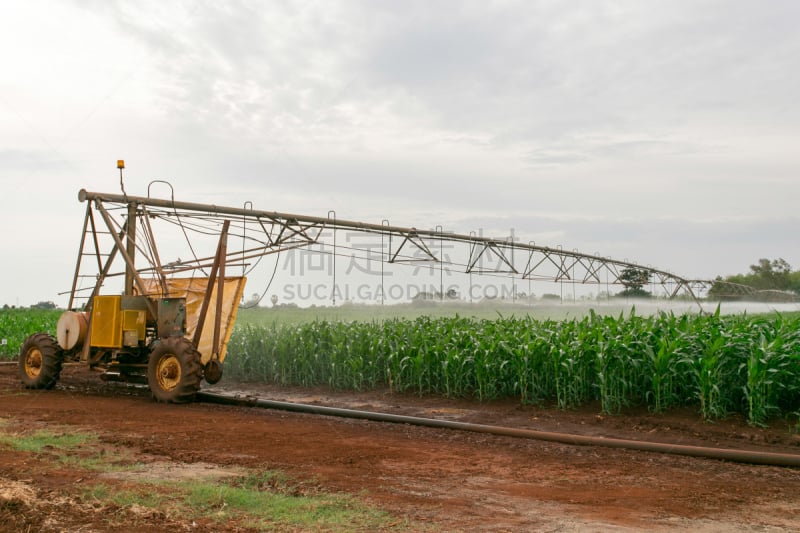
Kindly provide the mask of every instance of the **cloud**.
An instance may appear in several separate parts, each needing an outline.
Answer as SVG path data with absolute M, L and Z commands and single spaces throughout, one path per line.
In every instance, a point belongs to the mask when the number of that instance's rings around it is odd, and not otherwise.
M 485 151 L 515 150 L 519 159 L 505 165 L 584 163 L 600 157 L 637 157 L 646 146 L 664 158 L 718 147 L 735 151 L 742 140 L 729 135 L 739 125 L 774 123 L 784 112 L 796 113 L 797 77 L 792 75 L 799 40 L 786 22 L 798 8 L 791 2 L 729 6 L 715 1 L 644 4 L 637 2 L 515 2 L 442 4 L 410 1 L 401 7 L 383 3 L 174 4 L 169 8 L 153 3 L 138 4 L 134 13 L 125 3 L 91 5 L 107 12 L 125 32 L 150 47 L 161 71 L 156 100 L 170 121 L 190 124 L 217 140 L 235 138 L 239 144 L 272 152 L 358 157 L 379 153 L 415 157 L 408 149 L 413 143 L 434 150 L 480 140 Z M 712 130 L 717 138 L 698 138 L 696 131 Z
M 372 2 L 252 2 L 77 0 L 66 4 L 39 0 L 3 11 L 0 44 L 11 51 L 1 82 L 0 172 L 8 189 L 43 176 L 39 201 L 55 219 L 71 217 L 75 189 L 118 190 L 115 159 L 127 159 L 127 188 L 143 194 L 152 179 L 170 179 L 179 198 L 236 206 L 249 199 L 262 208 L 318 215 L 334 208 L 341 217 L 410 225 L 480 226 L 472 218 L 504 232 L 511 226 L 536 239 L 563 241 L 564 245 L 694 270 L 696 257 L 708 257 L 702 268 L 716 272 L 791 248 L 800 169 L 795 147 L 800 130 L 800 34 L 795 30 L 800 4 L 791 0 L 729 3 L 720 0 L 622 1 Z M 58 225 L 57 243 L 72 242 L 68 224 Z M 33 259 L 39 251 L 33 246 L 20 252 Z
M 10 176 L 21 173 L 40 172 L 47 170 L 51 170 L 60 166 L 60 161 L 54 158 L 52 154 L 39 151 L 30 150 L 0 149 L 0 176 Z

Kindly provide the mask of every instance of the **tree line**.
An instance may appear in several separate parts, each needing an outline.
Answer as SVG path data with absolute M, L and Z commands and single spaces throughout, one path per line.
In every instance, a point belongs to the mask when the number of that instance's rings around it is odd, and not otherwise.
M 800 295 L 800 271 L 793 271 L 791 265 L 782 258 L 770 260 L 766 258 L 760 258 L 756 264 L 750 265 L 749 272 L 742 274 L 735 274 L 724 277 L 718 276 L 715 281 L 721 282 L 713 285 L 709 292 L 709 296 L 720 296 L 731 293 L 723 282 L 731 283 L 751 288 L 757 291 L 776 291 Z
M 773 298 L 783 295 L 789 298 L 800 296 L 800 271 L 793 271 L 791 265 L 782 258 L 772 260 L 765 258 L 760 258 L 756 264 L 750 265 L 748 273 L 729 275 L 725 277 L 718 276 L 709 291 L 708 296 L 713 299 L 737 297 L 751 297 L 757 292 L 764 291 L 764 295 L 768 295 Z M 629 267 L 620 272 L 619 280 L 625 289 L 616 296 L 633 297 L 648 297 L 652 294 L 643 288 L 649 283 L 650 277 L 649 272 L 644 269 Z

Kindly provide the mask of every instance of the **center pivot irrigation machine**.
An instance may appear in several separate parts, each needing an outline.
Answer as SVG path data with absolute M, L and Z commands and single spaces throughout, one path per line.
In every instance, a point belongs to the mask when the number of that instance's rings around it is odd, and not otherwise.
M 683 292 L 695 298 L 695 290 L 707 287 L 710 282 L 685 279 L 665 271 L 593 255 L 500 239 L 411 228 L 338 220 L 335 216 L 315 217 L 152 198 L 142 197 L 127 195 L 122 187 L 122 195 L 80 191 L 79 200 L 87 204 L 68 308 L 58 320 L 56 336 L 38 332 L 25 339 L 20 351 L 19 373 L 26 388 L 49 389 L 57 383 L 64 362 L 80 362 L 100 371 L 103 379 L 147 384 L 158 402 L 192 402 L 204 378 L 209 383 L 220 381 L 228 343 L 245 286 L 245 268 L 266 255 L 301 247 L 317 252 L 337 254 L 336 231 L 346 230 L 381 236 L 380 260 L 386 263 L 425 261 L 447 266 L 454 271 L 584 284 L 623 283 L 625 272 L 635 268 L 649 282 L 663 286 L 670 297 Z M 191 259 L 164 261 L 158 250 L 174 250 L 178 244 Z M 463 258 L 441 253 L 443 242 L 458 244 L 466 251 Z M 114 280 L 123 287 L 110 294 L 100 292 Z M 228 246 L 229 237 L 241 238 L 241 250 Z M 216 245 L 216 253 L 199 254 L 195 251 Z M 235 267 L 242 268 L 242 276 L 230 276 Z M 117 162 L 121 174 L 124 161 Z

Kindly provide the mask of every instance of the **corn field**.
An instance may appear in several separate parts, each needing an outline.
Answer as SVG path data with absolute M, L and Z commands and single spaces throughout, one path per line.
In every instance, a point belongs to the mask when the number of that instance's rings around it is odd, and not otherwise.
M 742 413 L 752 425 L 764 424 L 770 417 L 800 415 L 800 318 L 773 317 L 721 316 L 718 309 L 714 315 L 680 315 L 662 313 L 652 316 L 602 316 L 592 313 L 585 318 L 566 321 L 538 320 L 526 317 L 490 320 L 456 317 L 385 320 L 381 322 L 337 322 L 319 321 L 296 325 L 247 325 L 235 329 L 227 350 L 226 373 L 231 378 L 287 385 L 315 386 L 324 384 L 335 389 L 364 390 L 387 387 L 393 391 L 476 399 L 518 398 L 522 403 L 551 404 L 566 409 L 597 401 L 602 411 L 611 414 L 636 406 L 646 406 L 655 413 L 678 407 L 696 407 L 705 420 L 719 419 L 731 413 Z
M 37 332 L 50 332 L 55 335 L 57 324 L 61 311 L 45 309 L 1 309 L 0 314 L 0 360 L 9 360 L 17 356 L 21 345 L 28 336 Z
M 387 387 L 394 391 L 486 401 L 501 398 L 517 398 L 521 403 L 553 405 L 566 409 L 597 401 L 604 413 L 618 413 L 629 407 L 645 406 L 655 413 L 679 407 L 695 407 L 706 420 L 720 419 L 731 413 L 742 413 L 752 425 L 763 424 L 772 417 L 800 416 L 800 317 L 730 315 L 676 315 L 669 313 L 639 317 L 634 312 L 616 317 L 591 314 L 585 318 L 559 321 L 517 317 L 490 320 L 458 317 L 425 317 L 367 322 L 316 321 L 299 324 L 267 325 L 247 324 L 235 327 L 228 349 L 225 372 L 229 378 L 287 385 L 315 386 L 326 385 L 339 390 L 367 390 Z M 54 333 L 60 310 L 1 310 L 0 315 L 0 359 L 14 359 L 23 340 L 33 332 L 48 331 Z

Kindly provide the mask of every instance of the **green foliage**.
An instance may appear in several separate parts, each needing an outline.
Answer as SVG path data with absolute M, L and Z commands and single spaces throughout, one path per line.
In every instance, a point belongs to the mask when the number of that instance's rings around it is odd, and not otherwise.
M 789 275 L 791 272 L 791 267 L 785 260 L 781 258 L 771 261 L 762 257 L 757 264 L 750 266 L 749 282 L 754 288 L 761 289 L 785 290 L 789 288 Z
M 723 278 L 718 276 L 717 281 L 732 283 L 749 287 L 758 291 L 788 291 L 800 293 L 800 271 L 793 272 L 788 262 L 781 258 L 773 260 L 761 257 L 756 264 L 750 265 L 748 273 L 732 275 Z M 727 295 L 731 290 L 722 283 L 715 283 L 708 292 L 710 297 Z
M 631 267 L 623 269 L 619 276 L 619 281 L 626 288 L 616 296 L 640 298 L 650 297 L 650 293 L 641 288 L 648 283 L 650 278 L 650 274 L 647 270 Z
M 649 298 L 651 295 L 651 293 L 639 287 L 634 287 L 630 288 L 627 288 L 615 295 L 619 297 L 630 298 Z
M 646 285 L 649 281 L 650 276 L 647 270 L 632 267 L 628 267 L 623 269 L 619 276 L 619 281 L 625 286 L 626 290 L 641 290 L 642 286 Z
M 0 339 L 6 339 L 6 344 L 0 344 L 0 359 L 10 359 L 16 356 L 25 338 L 34 333 L 45 332 L 55 334 L 57 322 L 61 314 L 60 310 L 40 309 L 12 309 L 0 309 Z
M 319 321 L 303 324 L 261 326 L 250 324 L 235 329 L 228 347 L 227 375 L 237 379 L 306 386 L 327 385 L 335 389 L 360 390 L 388 387 L 393 391 L 490 400 L 498 398 L 517 398 L 524 403 L 551 403 L 566 409 L 597 401 L 604 413 L 616 413 L 633 406 L 646 406 L 657 413 L 680 406 L 695 406 L 706 420 L 718 419 L 736 411 L 745 415 L 752 424 L 761 424 L 771 416 L 791 413 L 800 409 L 800 317 L 775 317 L 721 316 L 719 310 L 711 316 L 664 313 L 651 317 L 590 315 L 565 321 L 537 320 L 527 317 L 511 317 L 492 320 L 460 317 L 424 317 L 368 322 L 339 322 Z
M 308 494 L 287 492 L 279 485 L 270 484 L 265 486 L 207 482 L 203 483 L 192 482 L 178 485 L 184 496 L 183 506 L 190 509 L 206 510 L 206 515 L 223 525 L 233 519 L 242 521 L 259 530 L 273 529 L 276 524 L 309 531 L 346 531 L 375 529 L 387 522 L 390 515 L 368 508 L 350 496 L 324 493 Z
M 53 451 L 68 451 L 96 441 L 96 436 L 92 434 L 78 433 L 59 433 L 46 430 L 42 430 L 29 434 L 12 434 L 5 431 L 0 432 L 0 446 L 7 446 L 16 450 L 36 453 L 40 453 L 46 450 Z

